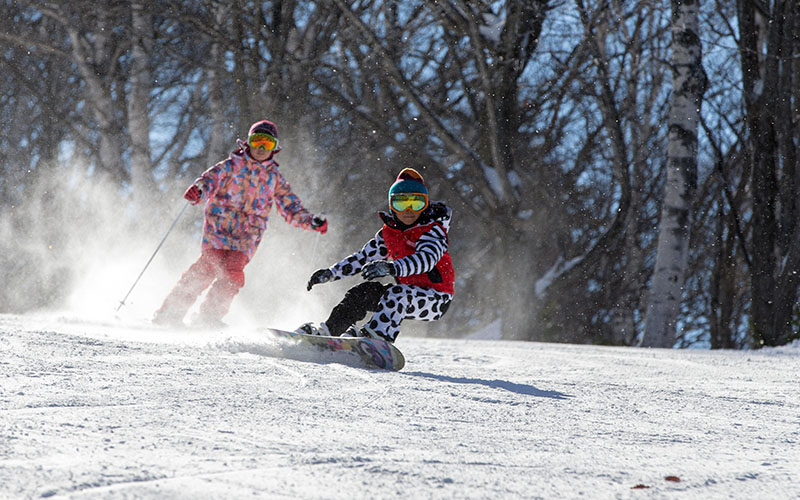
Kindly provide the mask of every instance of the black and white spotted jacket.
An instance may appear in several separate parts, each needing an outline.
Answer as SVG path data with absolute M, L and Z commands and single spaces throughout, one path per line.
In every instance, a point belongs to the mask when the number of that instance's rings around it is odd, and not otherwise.
M 418 238 L 414 251 L 410 255 L 392 261 L 396 277 L 404 277 L 432 272 L 449 247 L 447 234 L 453 210 L 442 203 L 434 202 L 420 216 L 416 223 L 409 228 L 404 226 L 392 215 L 381 212 L 380 216 L 386 225 L 397 229 L 406 230 L 416 227 L 430 224 L 430 229 Z M 367 242 L 361 250 L 347 257 L 330 268 L 335 280 L 359 274 L 366 263 L 377 260 L 386 260 L 390 257 L 388 248 L 384 239 L 382 227 L 371 240 Z

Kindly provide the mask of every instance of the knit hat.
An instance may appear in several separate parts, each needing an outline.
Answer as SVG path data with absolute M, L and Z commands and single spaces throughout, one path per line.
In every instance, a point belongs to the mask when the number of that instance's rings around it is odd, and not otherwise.
M 248 136 L 257 133 L 266 133 L 271 135 L 277 139 L 278 137 L 278 133 L 277 126 L 273 123 L 267 120 L 262 120 L 252 124 L 249 131 Z
M 428 191 L 424 184 L 424 180 L 419 172 L 412 168 L 404 168 L 398 175 L 394 184 L 390 187 L 389 194 L 390 200 L 392 195 L 402 193 L 421 193 L 427 195 Z

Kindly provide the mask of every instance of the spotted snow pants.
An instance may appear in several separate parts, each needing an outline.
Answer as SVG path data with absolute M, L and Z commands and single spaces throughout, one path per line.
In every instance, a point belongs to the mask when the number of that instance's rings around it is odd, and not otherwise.
M 404 319 L 431 321 L 440 319 L 448 309 L 452 300 L 452 295 L 427 288 L 412 285 L 396 284 L 384 284 L 377 282 L 367 281 L 350 289 L 339 304 L 335 306 L 325 323 L 332 335 L 339 336 L 348 328 L 365 317 L 368 312 L 374 312 L 366 325 L 386 340 L 393 343 L 400 331 L 399 327 Z

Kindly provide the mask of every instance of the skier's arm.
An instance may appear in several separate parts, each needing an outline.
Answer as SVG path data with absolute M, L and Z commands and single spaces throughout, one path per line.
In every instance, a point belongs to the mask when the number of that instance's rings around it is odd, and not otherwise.
M 394 261 L 395 272 L 395 276 L 408 276 L 425 273 L 433 270 L 446 251 L 448 246 L 447 235 L 445 230 L 439 223 L 432 226 L 431 230 L 421 236 L 416 244 L 415 253 L 403 258 Z
M 223 178 L 226 173 L 230 171 L 228 163 L 229 159 L 218 163 L 208 169 L 199 177 L 194 181 L 193 185 L 197 186 L 200 192 L 200 198 L 198 202 L 206 200 L 213 196 L 216 192 L 221 184 L 220 180 Z
M 314 217 L 308 210 L 304 208 L 301 201 L 293 192 L 289 184 L 282 175 L 278 172 L 274 193 L 276 204 L 278 211 L 287 222 L 293 226 L 305 229 L 312 229 L 312 221 Z
M 361 250 L 349 256 L 330 268 L 330 270 L 333 274 L 333 279 L 337 280 L 347 276 L 351 276 L 359 274 L 366 263 L 372 261 L 385 259 L 388 253 L 381 231 L 378 231 L 374 238 L 367 242 Z

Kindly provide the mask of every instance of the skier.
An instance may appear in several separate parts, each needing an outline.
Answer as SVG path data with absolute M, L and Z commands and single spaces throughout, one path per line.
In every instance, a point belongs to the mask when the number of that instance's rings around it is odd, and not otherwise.
M 328 319 L 318 325 L 307 323 L 298 328 L 296 332 L 314 335 L 335 336 L 343 335 L 378 338 L 394 342 L 398 335 L 401 322 L 405 319 L 432 321 L 440 319 L 450 306 L 454 291 L 454 271 L 448 250 L 448 232 L 452 211 L 445 204 L 438 202 L 430 203 L 423 177 L 411 167 L 402 170 L 389 190 L 389 212 L 379 213 L 384 225 L 362 249 L 329 268 L 315 271 L 306 286 L 309 291 L 316 285 L 360 273 L 366 281 L 350 289 L 339 304 L 333 308 Z M 361 327 L 353 326 L 370 311 L 374 312 L 370 320 Z M 394 277 L 397 283 L 385 284 L 374 280 L 386 276 Z
M 201 256 L 182 276 L 156 312 L 152 321 L 157 325 L 182 326 L 184 316 L 205 289 L 211 287 L 193 324 L 202 327 L 223 327 L 222 319 L 227 313 L 233 299 L 245 282 L 243 270 L 252 257 L 263 237 L 273 203 L 286 221 L 297 227 L 326 234 L 328 225 L 325 218 L 314 215 L 304 208 L 279 170 L 274 157 L 280 150 L 276 124 L 263 119 L 250 126 L 247 143 L 237 139 L 239 148 L 231 153 L 228 158 L 205 171 L 185 192 L 184 196 L 193 206 L 206 199 Z

